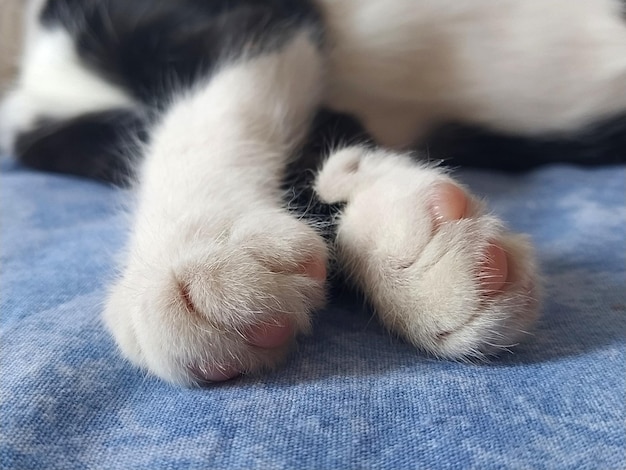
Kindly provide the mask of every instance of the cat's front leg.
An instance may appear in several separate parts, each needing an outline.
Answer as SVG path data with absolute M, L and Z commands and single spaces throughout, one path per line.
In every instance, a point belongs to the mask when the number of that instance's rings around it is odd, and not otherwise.
M 240 60 L 225 67 L 204 86 L 200 86 L 179 99 L 155 129 L 139 179 L 137 209 L 127 256 L 120 278 L 112 288 L 103 318 L 125 356 L 132 362 L 169 381 L 185 384 L 220 380 L 274 366 L 283 358 L 294 336 L 309 329 L 311 312 L 324 304 L 327 250 L 323 240 L 311 227 L 287 213 L 283 206 L 280 184 L 286 162 L 305 131 L 318 100 L 321 81 L 321 60 L 316 46 L 305 31 L 271 54 Z
M 442 170 L 417 163 L 409 156 L 351 146 L 331 155 L 318 176 L 316 189 L 322 200 L 331 203 L 345 201 L 345 208 L 338 220 L 337 256 L 347 275 L 364 292 L 387 328 L 434 355 L 455 359 L 478 358 L 516 344 L 526 333 L 538 316 L 538 277 L 531 245 L 526 237 L 509 232 L 500 220 L 487 212 L 485 206 Z

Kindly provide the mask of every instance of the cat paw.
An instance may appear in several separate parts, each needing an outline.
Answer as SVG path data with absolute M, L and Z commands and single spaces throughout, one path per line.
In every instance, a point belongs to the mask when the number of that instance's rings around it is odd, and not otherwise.
M 526 237 L 509 232 L 500 220 L 486 211 L 485 205 L 441 170 L 416 163 L 408 156 L 351 147 L 337 152 L 328 159 L 318 176 L 316 190 L 322 200 L 329 203 L 347 202 L 338 222 L 337 255 L 346 273 L 366 295 L 385 326 L 420 348 L 437 356 L 455 359 L 480 358 L 515 345 L 526 333 L 538 316 L 538 278 L 532 247 Z
M 309 226 L 281 212 L 271 211 L 250 214 L 231 220 L 179 224 L 168 236 L 153 229 L 151 242 L 141 238 L 142 230 L 135 230 L 138 238 L 132 242 L 124 272 L 112 289 L 104 313 L 104 320 L 124 355 L 135 364 L 170 382 L 188 385 L 227 380 L 240 374 L 251 373 L 274 367 L 284 359 L 296 335 L 309 331 L 311 311 L 324 305 L 327 252 L 324 242 Z

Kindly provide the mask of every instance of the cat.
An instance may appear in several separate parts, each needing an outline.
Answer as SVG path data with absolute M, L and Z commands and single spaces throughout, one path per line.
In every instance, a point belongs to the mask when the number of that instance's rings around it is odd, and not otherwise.
M 27 5 L 26 36 L 19 77 L 0 107 L 0 147 L 34 168 L 80 175 L 134 186 L 133 222 L 119 277 L 111 287 L 102 318 L 126 359 L 169 382 L 197 386 L 275 367 L 285 358 L 296 337 L 309 331 L 313 312 L 325 306 L 329 265 L 336 268 L 365 295 L 386 328 L 428 353 L 456 360 L 482 358 L 511 346 L 524 337 L 539 315 L 541 285 L 529 238 L 512 232 L 438 162 L 421 160 L 411 150 L 426 144 L 474 164 L 517 169 L 551 159 L 556 150 L 572 149 L 571 161 L 596 163 L 623 157 L 626 96 L 626 27 L 623 2 L 615 0 L 385 1 L 365 0 L 33 0 Z

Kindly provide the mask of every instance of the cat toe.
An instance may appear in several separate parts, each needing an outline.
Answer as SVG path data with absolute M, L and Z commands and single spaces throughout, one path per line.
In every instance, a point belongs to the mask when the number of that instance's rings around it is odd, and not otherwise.
M 484 251 L 484 258 L 479 265 L 477 276 L 482 286 L 483 291 L 488 295 L 496 295 L 504 289 L 507 283 L 508 275 L 508 262 L 506 253 L 502 247 L 494 243 L 490 243 Z
M 439 228 L 443 224 L 472 216 L 472 203 L 466 191 L 452 182 L 442 182 L 434 184 L 429 201 L 435 227 Z M 508 272 L 508 263 L 506 253 L 502 247 L 495 242 L 491 242 L 483 251 L 483 258 L 477 266 L 477 276 L 485 293 L 495 295 L 504 288 L 507 282 Z
M 468 200 L 466 192 L 455 184 L 448 182 L 436 183 L 432 191 L 429 203 L 434 218 L 436 222 L 441 223 L 458 220 L 465 217 L 468 207 Z
M 287 319 L 277 319 L 264 323 L 255 324 L 246 329 L 244 335 L 247 342 L 254 346 L 266 349 L 272 349 L 282 347 L 291 340 L 295 336 L 296 330 L 291 321 Z

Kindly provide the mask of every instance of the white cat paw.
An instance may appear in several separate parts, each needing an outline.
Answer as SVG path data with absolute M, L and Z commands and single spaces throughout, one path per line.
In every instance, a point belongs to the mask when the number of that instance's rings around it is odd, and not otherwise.
M 242 373 L 249 373 L 273 367 L 283 359 L 296 335 L 310 330 L 310 313 L 324 304 L 327 252 L 324 242 L 310 227 L 279 211 L 260 211 L 230 220 L 211 220 L 193 223 L 188 220 L 179 224 L 167 234 L 155 226 L 151 242 L 137 230 L 122 277 L 112 288 L 104 314 L 105 322 L 115 338 L 124 355 L 134 363 L 168 381 L 187 385 L 226 380 Z
M 350 147 L 337 152 L 328 159 L 318 176 L 316 189 L 321 199 L 328 203 L 347 202 L 338 222 L 337 254 L 346 274 L 362 289 L 386 327 L 399 334 L 418 347 L 440 357 L 459 359 L 485 356 L 514 345 L 523 337 L 538 315 L 538 278 L 531 245 L 526 237 L 507 231 L 499 219 L 485 211 L 484 205 L 441 170 L 419 164 L 407 156 L 355 147 Z

